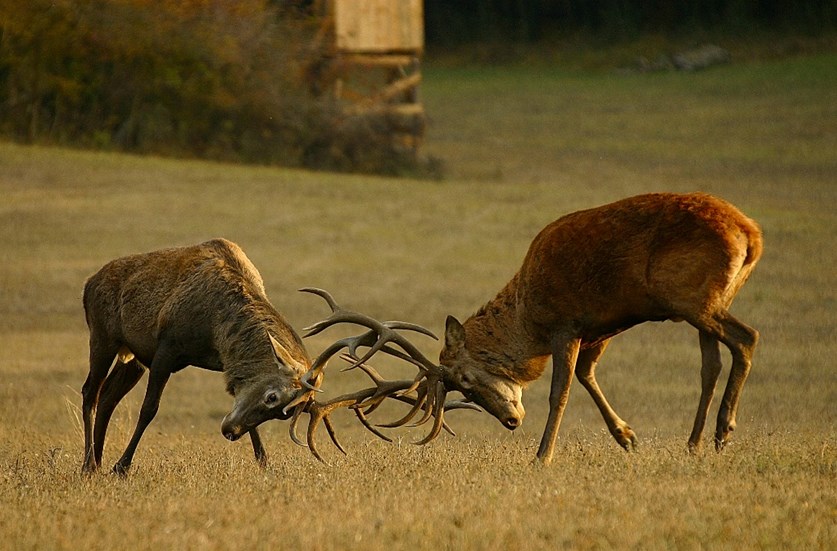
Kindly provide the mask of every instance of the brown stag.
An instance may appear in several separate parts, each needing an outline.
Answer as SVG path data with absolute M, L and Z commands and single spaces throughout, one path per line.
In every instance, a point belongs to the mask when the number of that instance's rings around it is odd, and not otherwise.
M 327 291 L 308 290 L 326 297 L 336 314 L 315 326 L 312 334 L 337 323 L 352 323 L 371 327 L 366 334 L 337 341 L 312 362 L 299 336 L 268 300 L 260 273 L 236 244 L 220 238 L 193 246 L 166 249 L 114 259 L 86 281 L 83 299 L 90 340 L 90 371 L 82 389 L 82 413 L 85 446 L 83 472 L 93 472 L 100 466 L 108 424 L 116 406 L 148 370 L 149 381 L 134 434 L 113 471 L 126 475 L 140 439 L 157 412 L 163 390 L 172 374 L 190 365 L 224 373 L 227 389 L 235 398 L 233 407 L 222 423 L 222 434 L 233 441 L 249 433 L 256 458 L 263 466 L 268 459 L 256 427 L 266 420 L 292 418 L 291 437 L 300 444 L 294 430 L 302 413 L 309 413 L 308 446 L 316 458 L 321 459 L 312 439 L 317 426 L 323 421 L 339 449 L 328 415 L 338 407 L 353 407 L 361 423 L 380 437 L 387 438 L 366 420 L 364 408 L 373 408 L 389 396 L 435 414 L 431 404 L 405 394 L 422 391 L 424 374 L 415 381 L 386 381 L 364 362 L 381 349 L 427 370 L 433 370 L 410 356 L 418 351 L 397 330 L 416 331 L 433 335 L 422 327 L 402 322 L 378 322 L 366 316 L 338 308 Z M 323 380 L 323 370 L 329 358 L 347 347 L 355 363 L 371 377 L 376 386 L 321 403 L 313 399 Z M 371 349 L 359 362 L 354 355 L 361 346 Z M 463 406 L 452 401 L 447 409 Z M 392 349 L 391 342 L 405 351 Z
M 595 367 L 613 336 L 645 321 L 684 320 L 698 330 L 702 361 L 702 386 L 697 413 L 689 441 L 690 450 L 697 451 L 721 367 L 720 342 L 730 350 L 733 362 L 717 420 L 715 444 L 719 450 L 727 443 L 735 426 L 740 393 L 750 370 L 758 333 L 728 313 L 730 304 L 754 268 L 762 252 L 762 235 L 758 225 L 729 203 L 707 194 L 658 193 L 638 196 L 564 216 L 545 227 L 533 240 L 519 271 L 495 297 L 461 325 L 454 317 L 447 318 L 444 348 L 440 355 L 442 383 L 447 390 L 458 390 L 496 417 L 506 428 L 515 429 L 523 421 L 522 389 L 541 375 L 551 354 L 553 366 L 548 418 L 536 457 L 549 464 L 574 373 L 591 395 L 615 440 L 627 450 L 636 445 L 635 432 L 614 412 L 596 381 Z
M 113 471 L 126 474 L 140 439 L 159 408 L 160 398 L 171 374 L 191 365 L 225 373 L 227 389 L 236 399 L 232 411 L 224 418 L 223 431 L 231 440 L 249 432 L 256 459 L 264 465 L 267 457 L 256 427 L 266 419 L 290 417 L 282 408 L 297 396 L 303 385 L 299 377 L 310 368 L 310 360 L 300 338 L 268 300 L 260 274 L 238 246 L 221 238 L 193 246 L 167 249 L 112 260 L 86 281 L 83 299 L 90 340 L 90 371 L 82 389 L 82 415 L 85 438 L 84 472 L 93 472 L 100 466 L 107 428 L 115 407 L 149 369 L 149 382 L 134 434 Z

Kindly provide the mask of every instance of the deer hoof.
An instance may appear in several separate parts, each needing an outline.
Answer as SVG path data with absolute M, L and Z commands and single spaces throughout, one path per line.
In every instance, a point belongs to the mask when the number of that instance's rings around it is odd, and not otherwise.
M 130 465 L 124 465 L 118 462 L 113 466 L 113 473 L 122 478 L 127 478 Z
M 265 453 L 258 455 L 257 454 L 256 459 L 257 463 L 260 469 L 267 469 L 268 465 L 268 460 L 267 455 L 268 454 Z
M 724 425 L 719 424 L 715 437 L 715 447 L 718 452 L 722 451 L 729 442 L 731 438 L 731 434 L 735 429 L 735 422 L 731 422 Z
M 613 435 L 619 445 L 628 452 L 636 451 L 638 447 L 638 440 L 633 430 L 627 426 L 617 428 L 613 431 Z

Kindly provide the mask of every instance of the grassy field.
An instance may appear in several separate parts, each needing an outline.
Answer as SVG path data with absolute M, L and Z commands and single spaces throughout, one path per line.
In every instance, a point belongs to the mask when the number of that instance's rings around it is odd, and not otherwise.
M 428 69 L 423 95 L 432 119 L 425 152 L 445 160 L 449 177 L 441 182 L 384 179 L 0 144 L 0 549 L 155 548 L 206 549 L 387 549 L 834 548 L 837 543 L 837 345 L 834 241 L 837 219 L 837 56 L 822 56 L 726 67 L 702 73 L 622 76 L 529 68 Z M 146 433 L 127 481 L 107 474 L 81 477 L 80 387 L 87 373 L 87 342 L 80 297 L 84 279 L 114 256 L 223 236 L 238 242 L 262 272 L 273 302 L 298 329 L 325 315 L 324 303 L 294 290 L 304 286 L 326 287 L 343 303 L 378 317 L 414 320 L 442 333 L 445 314 L 466 318 L 513 276 L 535 232 L 562 214 L 640 192 L 702 190 L 726 197 L 763 225 L 766 249 L 762 260 L 732 311 L 762 333 L 754 368 L 742 398 L 738 429 L 728 450 L 691 457 L 685 447 L 700 389 L 697 332 L 684 324 L 648 324 L 616 338 L 602 361 L 599 380 L 614 406 L 640 435 L 640 451 L 628 455 L 614 444 L 590 398 L 575 384 L 551 467 L 532 464 L 547 410 L 548 376 L 532 385 L 524 396 L 528 414 L 522 429 L 510 434 L 486 414 L 455 412 L 447 417 L 457 432 L 420 449 L 409 444 L 423 433 L 416 429 L 397 431 L 393 445 L 376 440 L 343 411 L 335 421 L 350 455 L 342 456 L 321 437 L 326 466 L 288 439 L 284 422 L 267 423 L 263 432 L 272 465 L 259 471 L 247 442 L 229 443 L 220 435 L 220 420 L 231 405 L 220 375 L 189 368 L 172 378 L 155 421 Z M 104 455 L 107 467 L 117 459 L 133 429 L 145 384 L 138 385 L 115 414 Z M 366 383 L 335 371 L 325 381 L 331 393 Z M 429 356 L 438 353 L 438 343 L 416 341 Z M 318 337 L 308 344 L 314 353 L 329 341 Z

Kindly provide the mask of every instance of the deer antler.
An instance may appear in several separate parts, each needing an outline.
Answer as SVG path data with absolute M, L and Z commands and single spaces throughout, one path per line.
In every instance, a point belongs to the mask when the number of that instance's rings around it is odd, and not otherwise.
M 314 361 L 310 370 L 300 378 L 308 389 L 286 407 L 286 412 L 295 409 L 289 431 L 296 444 L 304 445 L 295 432 L 301 413 L 308 413 L 310 418 L 307 431 L 307 446 L 318 460 L 323 460 L 315 447 L 314 434 L 321 421 L 325 426 L 332 441 L 341 452 L 346 453 L 337 438 L 329 416 L 334 410 L 345 407 L 353 410 L 363 426 L 384 440 L 392 440 L 371 425 L 366 417 L 388 398 L 404 402 L 412 406 L 408 414 L 398 421 L 378 426 L 387 427 L 403 426 L 423 410 L 423 417 L 414 425 L 419 426 L 434 417 L 433 427 L 427 436 L 415 443 L 420 445 L 433 441 L 443 429 L 454 434 L 444 421 L 443 415 L 446 409 L 477 408 L 471 404 L 459 401 L 444 403 L 447 391 L 442 381 L 441 368 L 427 359 L 399 330 L 418 332 L 437 339 L 431 331 L 413 323 L 394 321 L 381 322 L 366 315 L 342 308 L 326 290 L 304 287 L 301 291 L 318 295 L 327 302 L 333 313 L 329 317 L 304 329 L 306 338 L 315 335 L 336 324 L 349 323 L 366 327 L 370 330 L 358 336 L 341 339 L 326 348 Z M 343 349 L 349 350 L 340 357 L 351 364 L 346 370 L 360 368 L 371 378 L 375 386 L 337 397 L 326 402 L 317 402 L 314 397 L 322 381 L 324 368 L 330 358 Z M 382 352 L 411 363 L 420 370 L 415 379 L 399 380 L 387 380 L 365 362 L 378 352 Z M 369 348 L 362 357 L 357 353 L 359 348 Z

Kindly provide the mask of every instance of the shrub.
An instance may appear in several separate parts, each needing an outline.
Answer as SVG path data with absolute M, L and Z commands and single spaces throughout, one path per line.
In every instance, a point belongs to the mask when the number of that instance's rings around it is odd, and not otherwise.
M 13 140 L 97 147 L 138 152 L 354 171 L 397 173 L 416 162 L 411 152 L 397 147 L 393 128 L 375 123 L 347 127 L 334 104 L 309 94 L 305 68 L 318 54 L 307 47 L 319 22 L 299 12 L 279 8 L 265 0 L 91 0 L 79 2 L 72 0 L 0 0 L 0 133 Z

